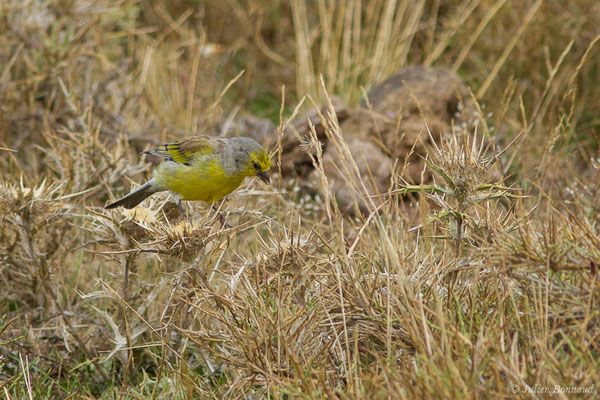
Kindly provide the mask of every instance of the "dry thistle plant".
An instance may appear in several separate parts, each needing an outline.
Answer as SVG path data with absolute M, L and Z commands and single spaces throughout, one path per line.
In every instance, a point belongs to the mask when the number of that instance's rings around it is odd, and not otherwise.
M 453 134 L 441 135 L 441 142 L 438 146 L 432 138 L 435 150 L 431 155 L 431 160 L 426 161 L 427 166 L 437 173 L 441 179 L 440 183 L 413 185 L 406 184 L 396 192 L 400 194 L 417 193 L 423 194 L 440 210 L 428 216 L 424 222 L 414 229 L 419 229 L 427 225 L 436 223 L 444 227 L 446 234 L 443 238 L 455 241 L 455 255 L 460 258 L 463 241 L 479 247 L 480 241 L 487 241 L 494 228 L 499 228 L 504 232 L 509 227 L 502 227 L 502 224 L 492 227 L 492 216 L 490 201 L 494 200 L 519 198 L 514 189 L 506 187 L 503 182 L 490 183 L 485 179 L 491 176 L 491 169 L 498 158 L 497 156 L 486 157 L 485 139 L 483 135 L 478 144 L 477 125 L 473 135 L 461 131 L 466 128 L 453 129 Z

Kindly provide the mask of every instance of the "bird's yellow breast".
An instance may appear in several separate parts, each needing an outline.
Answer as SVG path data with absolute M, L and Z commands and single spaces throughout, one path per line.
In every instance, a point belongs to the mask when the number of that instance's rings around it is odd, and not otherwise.
M 226 173 L 221 164 L 219 157 L 208 157 L 200 160 L 197 160 L 190 166 L 170 161 L 164 162 L 156 168 L 153 175 L 156 183 L 166 188 L 172 192 L 180 196 L 184 200 L 190 200 L 203 201 L 208 203 L 212 203 L 221 199 L 237 188 L 242 182 L 245 176 L 241 174 L 231 176 Z

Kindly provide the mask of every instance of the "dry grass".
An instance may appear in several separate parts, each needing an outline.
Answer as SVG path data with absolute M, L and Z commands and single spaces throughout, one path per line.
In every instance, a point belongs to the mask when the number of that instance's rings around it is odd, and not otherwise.
M 598 108 L 600 11 L 596 2 L 396 1 L 194 2 L 11 0 L 0 3 L 0 351 L 0 391 L 7 399 L 32 398 L 432 398 L 595 397 L 599 389 L 600 280 L 600 168 Z M 341 153 L 341 167 L 356 198 L 364 198 L 371 179 L 360 175 L 335 118 L 330 93 L 355 103 L 365 88 L 410 62 L 453 66 L 473 90 L 475 132 L 468 125 L 454 127 L 455 136 L 444 137 L 427 161 L 436 180 L 426 185 L 406 185 L 396 176 L 381 208 L 367 198 L 368 214 L 355 218 L 342 215 L 330 198 L 304 196 L 288 178 L 276 175 L 273 185 L 247 182 L 222 208 L 233 228 L 222 230 L 213 212 L 194 204 L 193 226 L 179 222 L 177 211 L 167 196 L 155 196 L 134 210 L 103 210 L 104 204 L 146 178 L 151 167 L 137 154 L 149 145 L 185 134 L 210 131 L 212 126 L 248 112 L 280 116 L 280 134 L 290 109 L 303 94 L 329 103 L 321 117 L 328 140 Z M 317 186 L 326 194 L 327 182 L 316 150 Z M 307 147 L 320 149 L 314 129 Z M 281 105 L 281 84 L 287 85 L 287 104 Z M 407 192 L 417 192 L 420 200 L 408 201 Z M 556 388 L 586 393 L 549 393 Z

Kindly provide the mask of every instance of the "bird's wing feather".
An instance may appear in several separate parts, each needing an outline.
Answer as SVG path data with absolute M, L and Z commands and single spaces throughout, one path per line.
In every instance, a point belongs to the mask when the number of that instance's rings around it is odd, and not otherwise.
M 220 138 L 205 136 L 196 136 L 176 142 L 165 144 L 154 150 L 146 151 L 143 154 L 151 154 L 157 156 L 186 165 L 191 165 L 193 158 L 198 155 L 204 155 L 216 153 L 220 153 L 224 140 Z

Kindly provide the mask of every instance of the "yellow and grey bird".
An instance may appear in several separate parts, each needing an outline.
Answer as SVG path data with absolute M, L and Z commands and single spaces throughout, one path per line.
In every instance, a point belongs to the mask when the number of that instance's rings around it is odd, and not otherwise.
M 196 136 L 173 143 L 165 144 L 154 150 L 146 151 L 142 153 L 158 156 L 166 159 L 153 171 L 153 177 L 148 182 L 119 200 L 106 206 L 106 210 L 122 206 L 128 209 L 132 208 L 154 193 L 169 190 L 181 212 L 185 216 L 181 200 L 203 201 L 210 204 L 220 200 L 240 186 L 245 178 L 256 176 L 266 183 L 270 183 L 268 172 L 270 168 L 270 157 L 264 148 L 254 140 L 246 137 L 220 138 L 205 136 Z

